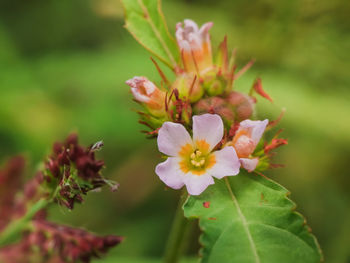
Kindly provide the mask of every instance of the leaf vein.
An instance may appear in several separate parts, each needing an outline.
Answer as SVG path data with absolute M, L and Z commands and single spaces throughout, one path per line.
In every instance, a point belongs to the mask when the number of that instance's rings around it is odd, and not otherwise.
M 146 7 L 143 3 L 143 0 L 138 0 L 138 2 L 140 6 L 146 15 L 145 19 L 150 25 L 157 38 L 160 42 L 172 63 L 173 63 L 174 67 L 176 64 L 176 62 L 173 56 L 161 35 L 151 18 L 147 8 Z
M 241 220 L 249 241 L 255 260 L 256 263 L 260 263 L 261 262 L 258 254 L 257 251 L 252 235 L 251 235 L 247 220 L 241 210 L 238 202 L 234 194 L 233 193 L 232 189 L 227 177 L 225 177 L 225 182 L 229 192 L 232 200 L 237 210 L 239 216 Z

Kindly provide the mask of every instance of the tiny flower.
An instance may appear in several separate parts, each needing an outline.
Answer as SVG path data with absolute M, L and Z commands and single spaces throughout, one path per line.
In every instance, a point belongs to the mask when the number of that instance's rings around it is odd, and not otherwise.
M 261 138 L 268 123 L 267 118 L 263 121 L 259 121 L 245 120 L 241 122 L 237 131 L 230 145 L 232 145 L 235 149 L 241 163 L 244 168 L 250 172 L 254 170 L 259 162 L 259 158 L 250 158 L 250 156 L 254 151 Z
M 175 189 L 179 189 L 185 185 L 189 194 L 194 195 L 199 195 L 210 185 L 215 183 L 213 177 L 220 179 L 226 176 L 233 176 L 239 173 L 240 164 L 236 153 L 233 147 L 229 146 L 217 151 L 213 151 L 214 147 L 222 140 L 224 129 L 223 123 L 219 115 L 213 114 L 205 114 L 197 116 L 193 116 L 193 137 L 192 139 L 184 126 L 180 124 L 171 122 L 165 122 L 159 131 L 157 140 L 159 151 L 169 156 L 167 160 L 156 167 L 156 173 L 165 184 L 170 187 Z
M 211 22 L 206 23 L 199 29 L 197 24 L 193 20 L 185 19 L 184 22 L 184 27 L 182 27 L 182 23 L 178 23 L 176 26 L 176 36 L 177 42 L 181 52 L 184 66 L 186 72 L 195 72 L 202 73 L 208 71 L 212 66 L 212 57 L 211 44 L 210 39 L 209 30 L 214 24 Z
M 126 81 L 126 84 L 131 87 L 131 91 L 133 95 L 135 100 L 145 105 L 151 114 L 155 116 L 160 117 L 165 115 L 165 97 L 166 93 L 158 88 L 154 83 L 150 81 L 145 77 L 139 77 L 137 76 L 133 78 Z

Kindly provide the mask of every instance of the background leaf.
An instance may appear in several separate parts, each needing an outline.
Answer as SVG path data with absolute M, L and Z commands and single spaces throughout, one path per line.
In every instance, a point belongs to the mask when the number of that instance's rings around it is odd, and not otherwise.
M 296 205 L 287 197 L 288 191 L 277 183 L 262 177 L 242 172 L 237 176 L 219 180 L 199 196 L 190 196 L 184 206 L 185 216 L 199 218 L 199 223 L 202 233 L 200 239 L 201 245 L 202 262 L 270 263 L 276 262 L 290 263 L 300 262 L 307 263 L 320 262 L 322 258 L 321 251 L 315 238 L 310 232 L 310 228 L 306 225 L 305 220 L 300 214 L 294 211 Z
M 130 32 L 137 41 L 171 68 L 176 66 L 179 56 L 179 51 L 175 42 L 168 30 L 164 16 L 161 10 L 161 0 L 121 0 L 124 6 L 125 12 L 126 29 Z

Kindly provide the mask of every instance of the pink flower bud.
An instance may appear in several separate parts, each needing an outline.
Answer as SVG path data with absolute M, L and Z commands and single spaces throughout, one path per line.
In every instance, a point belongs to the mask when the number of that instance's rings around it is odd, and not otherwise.
M 234 92 L 236 91 L 230 93 L 227 97 L 227 102 L 232 106 L 235 108 L 236 115 L 236 119 L 239 121 L 246 120 L 244 119 L 249 119 L 252 115 L 254 111 L 254 108 L 255 104 L 252 98 L 245 94 L 238 92 Z
M 204 98 L 197 102 L 194 106 L 194 110 L 195 114 L 202 114 L 207 113 L 216 114 L 220 115 L 226 125 L 229 127 L 234 123 L 235 117 L 234 111 L 230 108 L 225 99 L 224 99 L 220 97 L 211 97 L 209 98 Z
M 126 81 L 126 84 L 131 87 L 131 91 L 133 95 L 135 100 L 145 105 L 151 114 L 155 116 L 160 117 L 165 115 L 165 92 L 161 91 L 155 84 L 150 81 L 145 77 L 139 77 L 137 76 L 133 78 Z
M 212 58 L 211 43 L 210 39 L 209 30 L 214 24 L 211 22 L 206 23 L 199 29 L 197 24 L 193 20 L 185 19 L 183 27 L 181 22 L 176 25 L 176 39 L 182 55 L 182 59 L 184 66 L 185 71 L 188 72 L 201 73 L 205 72 L 212 67 Z
M 268 120 L 261 121 L 243 120 L 240 124 L 238 129 L 232 141 L 232 145 L 235 149 L 239 158 L 246 158 L 250 156 L 254 151 L 262 136 L 268 123 Z
M 249 173 L 255 170 L 259 162 L 259 159 L 252 156 L 251 155 L 254 151 L 260 140 L 265 130 L 267 123 L 268 125 L 268 120 L 266 119 L 263 121 L 253 121 L 248 119 L 240 122 L 238 130 L 237 130 L 233 139 L 228 145 L 232 145 L 235 149 L 241 163 L 242 167 L 246 169 Z

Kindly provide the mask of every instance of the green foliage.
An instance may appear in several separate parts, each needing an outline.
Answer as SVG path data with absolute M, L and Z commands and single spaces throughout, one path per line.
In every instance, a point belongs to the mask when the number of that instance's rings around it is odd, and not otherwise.
M 179 58 L 179 52 L 175 42 L 168 30 L 161 8 L 161 1 L 151 0 L 122 0 L 125 10 L 125 19 L 126 23 L 125 26 L 127 29 L 134 37 L 137 41 L 171 68 L 175 67 Z
M 293 263 L 298 262 L 309 263 L 320 262 L 323 257 L 315 237 L 310 233 L 310 229 L 305 223 L 305 219 L 298 213 L 294 211 L 295 205 L 288 197 L 288 191 L 277 183 L 263 177 L 241 172 L 238 176 L 218 180 L 201 195 L 189 197 L 184 206 L 185 216 L 189 218 L 198 218 L 200 227 L 203 233 L 200 239 L 202 246 L 202 262 L 272 263 L 276 262 Z
M 107 161 L 106 172 L 123 186 L 113 195 L 106 191 L 88 196 L 88 205 L 78 206 L 71 212 L 63 214 L 60 209 L 52 209 L 51 218 L 57 221 L 76 225 L 87 224 L 95 231 L 120 233 L 127 236 L 125 243 L 110 252 L 107 259 L 95 262 L 142 262 L 143 258 L 160 257 L 175 207 L 175 191 L 166 191 L 153 174 L 158 155 L 148 153 L 150 146 L 155 150 L 154 142 L 146 142 L 137 122 L 137 115 L 129 109 L 135 108 L 124 81 L 134 75 L 157 76 L 145 51 L 118 26 L 122 23 L 122 17 L 89 16 L 85 10 L 90 7 L 86 1 L 39 1 L 32 2 L 4 0 L 1 5 L 0 34 L 1 79 L 0 135 L 2 146 L 0 150 L 1 157 L 25 152 L 33 167 L 50 150 L 47 146 L 58 138 L 62 138 L 72 131 L 78 131 L 85 142 L 104 139 L 106 146 L 101 154 Z M 279 126 L 285 128 L 284 136 L 291 139 L 290 146 L 280 149 L 276 162 L 284 163 L 289 168 L 272 170 L 271 174 L 291 190 L 300 210 L 307 211 L 307 217 L 322 247 L 327 263 L 347 262 L 349 257 L 350 207 L 348 160 L 350 145 L 350 124 L 348 120 L 350 91 L 349 86 L 350 38 L 346 32 L 350 25 L 348 15 L 349 5 L 345 5 L 343 0 L 313 2 L 309 0 L 287 1 L 243 1 L 165 0 L 163 6 L 170 29 L 179 21 L 185 18 L 192 18 L 200 24 L 210 20 L 216 23 L 211 31 L 213 41 L 221 41 L 223 34 L 228 34 L 229 47 L 238 47 L 238 61 L 241 65 L 251 58 L 256 58 L 256 64 L 247 74 L 235 82 L 235 88 L 241 91 L 249 91 L 251 80 L 258 76 L 262 76 L 264 87 L 275 100 L 274 104 L 259 99 L 258 112 L 266 113 L 271 120 L 277 117 L 283 105 L 288 111 Z M 86 49 L 85 40 L 96 40 L 100 34 L 101 45 L 91 45 Z M 119 8 L 119 0 L 104 1 L 99 0 L 90 2 L 113 2 L 113 8 Z M 127 198 L 122 196 L 123 191 L 135 193 Z M 135 183 L 141 178 L 148 178 L 145 184 Z M 195 256 L 197 247 L 193 247 L 188 253 Z M 189 241 L 195 246 L 197 235 Z M 84 222 L 84 218 L 90 218 L 89 223 Z M 286 16 L 286 11 L 294 16 Z

